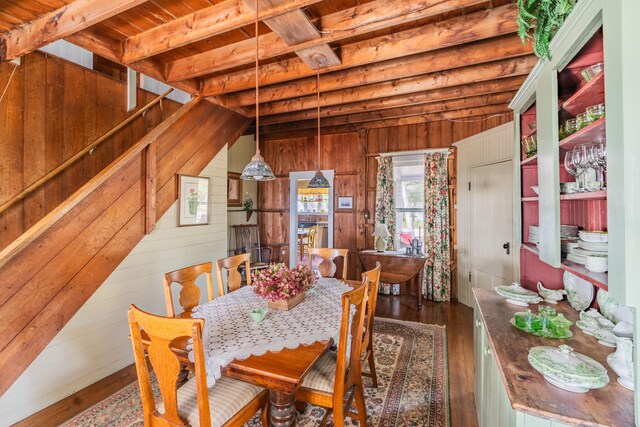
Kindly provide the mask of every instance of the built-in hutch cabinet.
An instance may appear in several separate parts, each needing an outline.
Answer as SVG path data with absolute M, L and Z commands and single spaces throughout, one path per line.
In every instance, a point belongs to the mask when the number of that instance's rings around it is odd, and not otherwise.
M 516 242 L 520 253 L 520 282 L 534 291 L 539 280 L 548 288 L 563 288 L 563 273 L 568 271 L 590 282 L 596 289 L 605 289 L 622 304 L 636 308 L 640 307 L 640 243 L 640 39 L 640 0 L 580 0 L 553 40 L 551 46 L 551 60 L 541 59 L 512 101 L 515 129 L 515 175 L 520 193 L 514 217 Z M 480 426 L 564 426 L 559 419 L 531 420 L 513 408 L 504 386 L 507 379 L 501 377 L 487 337 L 486 328 L 476 306 L 475 330 L 476 396 Z M 575 182 L 575 178 L 564 169 L 565 156 L 576 147 L 601 141 L 606 142 L 606 163 L 601 165 L 606 177 L 606 187 L 598 188 L 592 183 L 589 191 L 561 194 L 561 183 Z M 584 230 L 608 231 L 608 272 L 594 272 L 567 258 L 561 240 L 562 224 L 575 225 Z M 575 131 L 566 132 L 565 123 L 597 104 L 605 104 L 605 116 L 591 115 L 590 122 Z M 585 79 L 582 74 L 590 65 L 604 63 L 604 71 Z M 537 141 L 537 150 L 534 154 L 530 148 L 531 137 Z M 538 225 L 537 236 L 530 236 L 530 225 Z M 522 358 L 526 360 L 528 348 L 522 348 Z M 591 180 L 598 169 L 586 172 Z M 640 361 L 637 344 L 634 359 Z M 637 385 L 639 364 L 635 363 Z M 511 328 L 507 322 L 502 328 Z

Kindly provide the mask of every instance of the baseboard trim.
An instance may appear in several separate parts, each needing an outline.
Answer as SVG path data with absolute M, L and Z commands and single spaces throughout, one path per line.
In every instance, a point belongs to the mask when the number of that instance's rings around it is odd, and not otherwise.
M 36 426 L 40 427 L 57 426 L 113 394 L 119 390 L 137 380 L 135 364 L 131 364 L 98 381 L 50 406 L 12 425 L 12 427 L 19 427 Z

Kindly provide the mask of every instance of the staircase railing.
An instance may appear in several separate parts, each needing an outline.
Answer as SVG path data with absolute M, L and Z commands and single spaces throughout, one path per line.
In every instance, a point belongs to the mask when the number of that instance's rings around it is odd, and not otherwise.
M 80 151 L 68 159 L 51 171 L 5 202 L 0 207 L 0 214 L 15 204 L 65 170 L 80 158 L 96 149 L 98 145 L 105 141 L 110 137 L 140 116 L 145 114 L 149 109 L 160 102 L 175 89 L 171 88 L 160 95 L 117 125 Z

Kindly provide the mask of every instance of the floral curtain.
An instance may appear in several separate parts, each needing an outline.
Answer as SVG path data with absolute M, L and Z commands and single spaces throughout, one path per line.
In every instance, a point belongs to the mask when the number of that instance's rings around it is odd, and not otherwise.
M 385 223 L 389 232 L 392 237 L 387 238 L 386 250 L 394 250 L 395 246 L 395 195 L 393 169 L 393 158 L 390 156 L 379 156 L 378 161 L 377 181 L 376 190 L 376 208 L 375 219 L 376 223 Z
M 450 270 L 450 239 L 449 216 L 449 198 L 447 164 L 448 152 L 438 152 L 425 155 L 425 185 L 424 189 L 425 213 L 425 252 L 428 257 L 424 272 L 423 293 L 428 299 L 436 301 L 449 301 L 451 277 Z

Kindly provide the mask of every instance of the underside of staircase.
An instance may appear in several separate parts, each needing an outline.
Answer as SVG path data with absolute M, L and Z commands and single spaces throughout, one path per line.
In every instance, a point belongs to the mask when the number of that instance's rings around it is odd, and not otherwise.
M 142 239 L 146 233 L 152 230 L 156 219 L 165 213 L 178 198 L 177 175 L 198 175 L 226 144 L 232 145 L 250 124 L 250 120 L 233 112 L 216 106 L 201 98 L 194 98 L 143 138 L 0 253 L 0 319 L 0 397 L 8 389 L 63 327 Z

